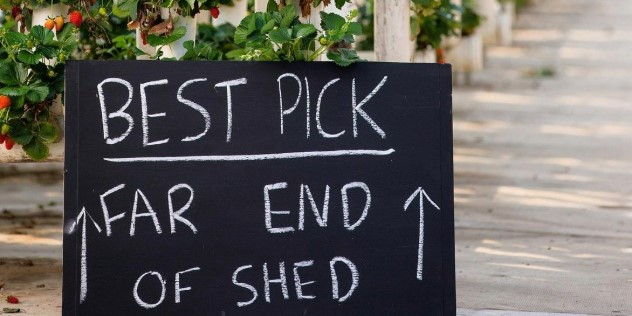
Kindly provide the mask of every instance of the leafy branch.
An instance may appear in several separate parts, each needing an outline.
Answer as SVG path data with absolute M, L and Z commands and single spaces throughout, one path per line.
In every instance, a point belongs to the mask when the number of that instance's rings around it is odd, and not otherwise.
M 270 1 L 266 12 L 257 12 L 243 19 L 235 32 L 234 41 L 240 48 L 227 53 L 226 57 L 230 59 L 260 61 L 314 61 L 327 51 L 327 57 L 339 65 L 346 66 L 359 60 L 357 54 L 352 50 L 345 47 L 354 42 L 354 36 L 362 34 L 362 26 L 357 22 L 353 21 L 358 14 L 354 9 L 347 18 L 331 13 L 321 12 L 321 30 L 317 29 L 313 24 L 300 22 L 296 6 L 290 5 L 279 8 L 274 1 Z

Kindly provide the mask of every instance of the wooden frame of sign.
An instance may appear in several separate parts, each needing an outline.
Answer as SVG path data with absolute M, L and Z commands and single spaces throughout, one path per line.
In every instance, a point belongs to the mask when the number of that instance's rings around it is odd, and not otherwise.
M 66 74 L 66 150 L 63 315 L 455 315 L 455 287 L 451 91 L 450 65 L 390 63 L 359 63 L 346 68 L 323 62 L 307 63 L 98 61 L 68 62 Z

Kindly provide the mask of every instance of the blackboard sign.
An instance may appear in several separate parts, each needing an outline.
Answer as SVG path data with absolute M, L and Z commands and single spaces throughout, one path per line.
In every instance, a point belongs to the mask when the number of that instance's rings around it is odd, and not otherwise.
M 451 96 L 450 65 L 429 64 L 361 63 L 345 68 L 326 63 L 165 62 L 80 61 L 67 64 L 65 105 L 66 125 L 63 315 L 455 315 L 455 302 Z

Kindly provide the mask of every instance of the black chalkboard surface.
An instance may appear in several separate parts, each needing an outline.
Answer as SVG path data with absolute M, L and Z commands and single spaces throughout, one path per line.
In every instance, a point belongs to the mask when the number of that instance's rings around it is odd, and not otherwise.
M 66 125 L 63 315 L 455 315 L 455 303 L 451 89 L 450 65 L 430 64 L 362 63 L 343 68 L 327 63 L 170 62 L 79 61 L 67 64 L 65 105 Z

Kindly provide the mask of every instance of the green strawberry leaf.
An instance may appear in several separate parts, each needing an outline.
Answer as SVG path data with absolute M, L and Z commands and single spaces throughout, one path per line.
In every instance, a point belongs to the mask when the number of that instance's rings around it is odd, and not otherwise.
M 270 13 L 271 12 L 277 12 L 278 10 L 278 6 L 275 0 L 269 0 L 266 7 L 266 12 Z
M 11 63 L 6 63 L 0 64 L 0 82 L 6 85 L 19 85 L 25 83 L 28 75 L 28 71 L 25 66 L 21 64 Z
M 21 83 L 19 80 L 15 75 L 14 68 L 14 64 L 6 63 L 1 63 L 0 66 L 0 83 L 7 85 L 18 85 Z
M 170 44 L 174 42 L 183 37 L 186 33 L 186 26 L 179 26 L 173 31 L 171 35 L 168 36 L 150 35 L 147 36 L 147 42 L 152 46 L 162 46 Z
M 235 44 L 241 44 L 246 42 L 249 35 L 256 30 L 256 26 L 255 15 L 250 15 L 243 19 L 240 23 L 235 32 L 234 38 Z
M 114 7 L 118 10 L 123 11 L 129 13 L 131 20 L 137 20 L 138 0 L 114 0 Z
M 23 149 L 29 157 L 33 159 L 34 160 L 41 160 L 47 157 L 49 153 L 49 147 L 37 139 L 33 139 L 32 141 L 25 145 L 23 145 Z
M 40 25 L 36 25 L 31 28 L 30 33 L 31 36 L 38 41 L 43 45 L 48 46 L 49 46 L 55 43 L 54 37 L 54 33 L 50 30 L 47 29 Z
M 29 143 L 33 138 L 33 134 L 31 130 L 29 128 L 22 124 L 15 124 L 17 125 L 12 125 L 10 135 L 13 140 L 18 144 L 22 145 L 23 146 Z
M 0 94 L 10 96 L 23 96 L 27 94 L 29 90 L 29 88 L 24 86 L 8 86 L 0 89 Z
M 26 50 L 22 50 L 18 53 L 17 58 L 18 60 L 26 64 L 33 65 L 39 63 L 42 58 L 44 57 L 42 53 L 37 52 L 33 53 Z
M 341 9 L 343 7 L 346 2 L 351 2 L 348 0 L 335 0 L 335 5 L 337 9 Z
M 26 35 L 18 32 L 12 31 L 7 31 L 5 34 L 4 38 L 6 39 L 8 46 L 19 45 L 24 45 L 27 41 L 28 39 Z
M 279 28 L 272 30 L 269 34 L 270 40 L 276 43 L 281 44 L 287 43 L 291 41 L 292 40 L 291 33 L 292 33 L 290 29 L 284 28 Z
M 39 125 L 40 129 L 38 134 L 37 136 L 40 141 L 45 144 L 48 144 L 54 142 L 58 137 L 58 132 L 54 125 L 51 124 L 47 122 L 45 122 Z
M 11 107 L 13 109 L 19 110 L 20 109 L 24 106 L 25 100 L 25 96 L 23 95 L 19 96 L 15 96 L 11 97 L 12 104 Z
M 321 27 L 325 30 L 333 30 L 338 31 L 342 28 L 345 23 L 345 19 L 342 17 L 334 13 L 329 13 L 322 11 L 321 12 Z
M 358 22 L 350 22 L 348 26 L 348 28 L 347 32 L 354 35 L 358 36 L 363 34 L 362 28 L 362 24 Z
M 265 34 L 269 32 L 269 31 L 273 29 L 276 23 L 277 22 L 273 19 L 271 19 L 262 27 L 260 32 L 261 34 Z
M 78 38 L 75 32 L 77 27 L 71 23 L 66 23 L 60 32 L 57 33 L 57 38 L 59 45 L 60 49 L 73 51 L 77 46 Z
M 357 54 L 354 50 L 340 48 L 335 51 L 331 51 L 327 53 L 327 57 L 331 60 L 335 62 L 337 65 L 345 67 L 350 65 L 360 60 Z
M 280 12 L 282 16 L 282 19 L 280 23 L 280 26 L 284 28 L 288 28 L 297 17 L 298 17 L 296 11 L 295 7 L 292 5 L 286 5 Z
M 317 31 L 314 25 L 310 24 L 300 24 L 294 26 L 293 29 L 294 36 L 297 38 L 303 38 L 307 36 L 311 35 L 317 32 Z
M 31 102 L 36 103 L 44 101 L 48 95 L 50 91 L 48 85 L 38 80 L 32 83 L 27 86 L 28 90 L 25 95 L 27 100 Z
M 245 54 L 245 50 L 243 49 L 238 49 L 227 52 L 225 55 L 225 57 L 231 60 L 238 60 L 239 58 L 240 57 Z
M 56 57 L 56 51 L 54 48 L 45 46 L 40 46 L 36 49 L 35 53 L 39 53 L 43 55 L 45 57 L 49 59 L 52 59 Z

